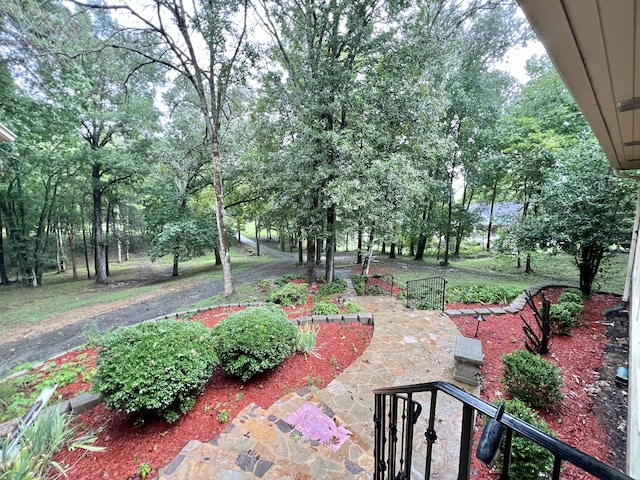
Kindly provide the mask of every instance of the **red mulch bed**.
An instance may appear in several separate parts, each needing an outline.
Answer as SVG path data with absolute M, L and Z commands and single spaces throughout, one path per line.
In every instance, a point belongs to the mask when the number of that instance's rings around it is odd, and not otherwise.
M 135 417 L 107 410 L 103 404 L 77 419 L 88 428 L 101 431 L 97 445 L 106 447 L 106 452 L 64 452 L 58 455 L 57 461 L 71 467 L 68 474 L 70 480 L 121 479 L 136 479 L 139 465 L 145 462 L 151 466 L 153 475 L 176 455 L 188 441 L 194 439 L 206 441 L 215 437 L 225 425 L 216 417 L 219 411 L 225 409 L 231 418 L 252 401 L 266 408 L 284 394 L 312 382 L 320 386 L 325 385 L 356 359 L 369 344 L 373 328 L 357 324 L 337 325 L 322 325 L 318 339 L 320 359 L 298 355 L 288 359 L 273 371 L 262 375 L 245 384 L 217 370 L 193 409 L 176 423 L 168 424 L 162 420 L 149 421 L 141 425 L 135 425 Z M 555 412 L 540 412 L 560 439 L 605 462 L 609 452 L 607 432 L 593 411 L 594 403 L 588 388 L 597 380 L 597 371 L 602 364 L 603 350 L 606 344 L 605 327 L 597 322 L 605 309 L 619 304 L 619 297 L 597 294 L 585 302 L 584 326 L 575 330 L 572 336 L 553 336 L 548 357 L 562 369 L 564 402 Z M 477 338 L 482 339 L 485 363 L 482 369 L 483 387 L 481 395 L 485 400 L 492 401 L 505 396 L 500 380 L 502 372 L 501 358 L 505 354 L 524 347 L 521 315 L 485 315 L 486 322 L 480 324 Z M 227 308 L 199 314 L 196 318 L 210 327 L 236 309 Z M 473 337 L 478 323 L 473 317 L 456 317 L 455 321 L 464 336 Z M 472 479 L 493 480 L 499 476 L 473 458 Z M 593 478 L 568 465 L 563 472 L 564 479 L 580 479 Z M 306 306 L 285 308 L 290 319 L 307 313 L 312 300 Z M 65 396 L 73 394 L 73 389 L 88 391 L 90 385 L 79 382 L 64 389 Z M 561 289 L 550 289 L 544 292 L 552 302 L 556 301 Z M 530 308 L 526 307 L 521 314 L 529 321 L 533 318 Z M 481 424 L 478 420 L 476 435 L 476 443 L 481 433 Z M 447 308 L 462 308 L 468 305 L 451 305 Z M 89 358 L 95 358 L 95 351 L 89 351 Z M 68 359 L 78 354 L 71 352 Z
M 208 441 L 218 435 L 225 425 L 218 417 L 218 413 L 223 410 L 228 414 L 230 420 L 247 405 L 254 402 L 265 408 L 287 393 L 311 384 L 322 388 L 358 358 L 369 345 L 373 332 L 372 326 L 350 323 L 346 324 L 322 324 L 317 339 L 317 348 L 320 358 L 298 354 L 286 360 L 274 370 L 255 377 L 246 383 L 225 374 L 221 369 L 217 369 L 193 409 L 175 423 L 169 424 L 160 418 L 137 425 L 135 416 L 108 410 L 104 403 L 92 410 L 78 417 L 77 421 L 90 430 L 100 431 L 96 446 L 107 447 L 104 452 L 64 451 L 57 455 L 55 460 L 71 469 L 67 472 L 69 480 L 83 480 L 108 479 L 119 480 L 137 479 L 140 464 L 146 463 L 152 468 L 151 479 L 157 472 L 158 468 L 167 465 L 190 440 Z M 210 327 L 240 308 L 224 308 L 199 314 L 192 320 L 198 320 Z M 304 315 L 311 303 L 305 306 L 284 308 L 291 319 Z M 79 390 L 88 390 L 88 384 L 77 383 L 66 387 L 68 395 L 75 386 Z
M 545 357 L 557 364 L 562 372 L 564 401 L 560 407 L 550 412 L 543 411 L 539 412 L 561 440 L 606 463 L 609 449 L 607 432 L 594 413 L 594 401 L 589 389 L 597 380 L 597 370 L 601 367 L 606 338 L 606 327 L 596 322 L 603 320 L 602 311 L 619 304 L 619 296 L 596 294 L 585 301 L 585 311 L 580 328 L 574 329 L 571 336 L 552 336 L 550 343 L 550 354 Z M 482 341 L 485 362 L 481 370 L 482 380 L 482 398 L 488 401 L 505 398 L 505 391 L 500 381 L 502 374 L 501 358 L 505 354 L 524 347 L 523 341 L 524 337 L 520 315 L 483 315 L 486 321 L 480 324 L 477 338 Z M 472 478 L 484 480 L 497 479 L 498 475 L 491 471 L 474 457 L 472 467 Z M 478 323 L 474 317 L 458 317 L 453 319 L 465 336 L 473 337 Z M 594 478 L 568 464 L 563 470 L 562 479 L 581 479 Z M 562 289 L 554 288 L 545 290 L 545 296 L 555 304 Z M 527 305 L 521 313 L 531 326 L 535 323 L 531 309 Z M 477 422 L 475 444 L 481 435 L 481 421 Z M 465 308 L 461 305 L 453 305 L 449 308 Z M 539 294 L 536 299 L 538 305 L 542 302 Z

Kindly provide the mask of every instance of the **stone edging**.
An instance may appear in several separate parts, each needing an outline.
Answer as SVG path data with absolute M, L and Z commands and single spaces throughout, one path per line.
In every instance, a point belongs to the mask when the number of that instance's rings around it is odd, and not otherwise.
M 526 289 L 511 302 L 508 306 L 502 307 L 493 307 L 485 308 L 479 307 L 467 309 L 453 309 L 444 311 L 444 313 L 450 317 L 485 315 L 494 315 L 515 314 L 521 311 L 524 307 L 526 305 L 527 293 L 534 296 L 544 289 L 553 287 L 574 288 L 565 285 L 547 284 L 535 285 Z

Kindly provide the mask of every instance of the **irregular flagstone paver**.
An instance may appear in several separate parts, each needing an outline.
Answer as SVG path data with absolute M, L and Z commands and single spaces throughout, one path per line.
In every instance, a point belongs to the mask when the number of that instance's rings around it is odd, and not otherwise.
M 379 387 L 436 381 L 449 381 L 476 395 L 480 389 L 453 380 L 455 337 L 460 333 L 448 316 L 438 312 L 410 310 L 389 297 L 358 297 L 357 301 L 369 314 L 359 314 L 360 321 L 375 321 L 374 334 L 370 345 L 361 357 L 322 390 L 307 388 L 285 395 L 266 410 L 254 404 L 247 406 L 219 436 L 208 443 L 191 441 L 171 463 L 160 472 L 159 480 L 252 479 L 258 478 L 284 480 L 328 479 L 367 480 L 372 478 L 374 467 L 373 451 L 374 433 L 373 415 L 374 403 L 373 390 Z M 457 472 L 462 405 L 440 393 L 436 415 L 436 430 L 438 437 L 433 450 L 432 478 L 456 478 Z M 307 402 L 311 403 L 352 434 L 335 453 L 322 444 L 307 437 L 283 420 Z M 426 453 L 425 432 L 431 394 L 423 393 L 413 397 L 423 405 L 423 413 L 416 424 L 414 442 L 414 460 L 417 469 L 424 471 L 424 457 Z

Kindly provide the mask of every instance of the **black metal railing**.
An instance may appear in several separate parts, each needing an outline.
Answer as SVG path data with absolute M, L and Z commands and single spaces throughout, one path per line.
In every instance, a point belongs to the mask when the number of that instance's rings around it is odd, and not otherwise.
M 418 306 L 424 310 L 444 310 L 445 300 L 446 279 L 441 277 L 430 278 L 408 281 L 406 285 L 406 296 L 407 306 L 411 308 Z
M 375 460 L 374 480 L 407 480 L 413 477 L 431 479 L 431 465 L 433 446 L 437 440 L 436 421 L 438 392 L 447 394 L 460 402 L 463 406 L 458 471 L 457 480 L 469 480 L 473 445 L 473 429 L 475 413 L 479 412 L 492 418 L 496 417 L 498 408 L 448 382 L 434 382 L 404 386 L 375 389 L 375 410 L 374 414 L 375 434 L 374 452 Z M 552 478 L 558 480 L 563 462 L 568 462 L 599 479 L 614 480 L 632 480 L 631 478 L 573 447 L 535 428 L 529 424 L 505 412 L 497 420 L 506 430 L 503 452 L 504 459 L 500 479 L 508 480 L 511 456 L 511 439 L 514 433 L 523 437 L 541 446 L 552 454 L 554 458 Z M 430 407 L 425 432 L 415 432 L 415 426 L 423 408 L 414 398 L 414 394 L 426 392 L 430 394 Z M 426 446 L 424 466 L 424 474 L 415 475 L 416 466 L 412 465 L 415 451 L 414 440 L 423 436 Z

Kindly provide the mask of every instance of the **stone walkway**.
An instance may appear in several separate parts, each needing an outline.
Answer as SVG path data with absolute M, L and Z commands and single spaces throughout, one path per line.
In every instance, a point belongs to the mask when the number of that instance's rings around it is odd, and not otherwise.
M 358 297 L 358 303 L 375 317 L 375 327 L 371 344 L 361 357 L 322 390 L 306 389 L 287 395 L 266 409 L 254 404 L 248 406 L 211 442 L 190 441 L 172 462 L 160 471 L 160 480 L 248 480 L 257 478 L 287 480 L 328 479 L 371 479 L 373 471 L 373 420 L 374 400 L 373 389 L 385 386 L 402 385 L 442 380 L 452 382 L 478 396 L 479 388 L 459 383 L 453 380 L 454 348 L 458 331 L 447 315 L 433 312 L 407 310 L 399 301 L 389 297 Z M 434 446 L 432 478 L 453 478 L 457 476 L 458 455 L 462 406 L 445 395 L 439 395 L 436 423 L 437 440 Z M 285 419 L 303 405 L 316 408 L 330 419 L 333 425 L 346 428 L 350 433 L 348 439 L 334 452 L 329 443 L 323 444 L 294 429 Z M 417 469 L 423 469 L 425 446 L 423 434 L 426 428 L 429 394 L 414 396 L 425 407 L 416 427 L 414 462 Z

